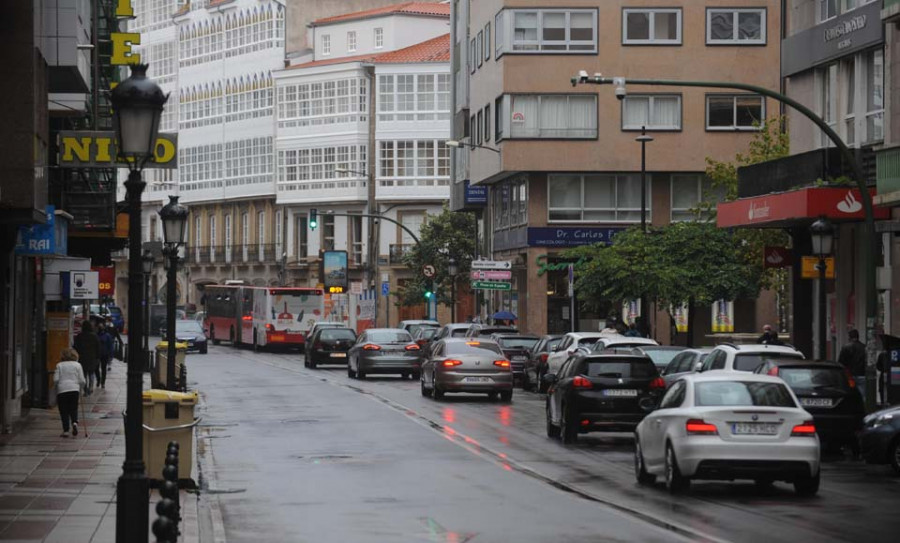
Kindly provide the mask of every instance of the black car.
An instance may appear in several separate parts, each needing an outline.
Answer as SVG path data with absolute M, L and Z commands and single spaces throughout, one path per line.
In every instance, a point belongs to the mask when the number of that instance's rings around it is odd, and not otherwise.
M 315 331 L 307 345 L 305 353 L 304 366 L 315 369 L 320 364 L 336 364 L 347 365 L 347 353 L 354 344 L 357 336 L 352 329 L 340 327 L 342 328 L 321 328 Z
M 175 334 L 177 343 L 187 343 L 187 352 L 195 351 L 205 355 L 208 351 L 208 341 L 202 326 L 194 320 L 178 320 L 175 324 Z M 167 339 L 166 329 L 163 328 L 160 335 L 163 340 Z
M 853 378 L 842 364 L 834 362 L 799 360 L 780 358 L 772 358 L 760 365 L 754 372 L 780 377 L 793 391 L 800 402 L 800 406 L 813 416 L 817 433 L 824 447 L 849 445 L 854 452 L 858 450 L 857 433 L 861 429 L 865 411 L 864 401 Z
M 465 336 L 471 338 L 489 338 L 492 334 L 499 333 L 509 333 L 514 334 L 518 333 L 517 328 L 512 326 L 497 325 L 493 325 L 478 323 L 470 324 Z
M 563 443 L 572 443 L 576 441 L 578 434 L 596 431 L 633 431 L 643 418 L 657 407 L 660 398 L 665 389 L 665 384 L 652 360 L 644 355 L 617 354 L 581 354 L 572 357 L 564 363 L 558 374 L 545 374 L 544 379 L 549 385 L 546 403 L 546 424 L 548 437 L 560 437 Z
M 541 379 L 547 370 L 547 359 L 554 348 L 558 346 L 564 335 L 555 334 L 542 336 L 538 342 L 531 350 L 525 364 L 523 388 L 526 390 L 532 390 L 536 388 L 542 393 L 546 391 L 546 387 Z
M 859 435 L 859 440 L 862 456 L 868 464 L 890 464 L 895 471 L 900 475 L 900 406 L 894 406 L 872 413 L 865 417 L 862 429 Z
M 537 344 L 540 339 L 538 336 L 513 333 L 496 333 L 491 335 L 491 340 L 496 341 L 503 351 L 505 358 L 510 361 L 514 378 L 514 382 L 524 382 L 524 368 L 529 355 L 530 350 Z

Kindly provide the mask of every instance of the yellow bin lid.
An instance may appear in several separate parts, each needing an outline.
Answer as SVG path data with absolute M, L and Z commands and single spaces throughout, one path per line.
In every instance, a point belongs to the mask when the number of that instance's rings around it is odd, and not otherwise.
M 156 346 L 156 350 L 168 350 L 168 341 L 160 341 Z M 187 350 L 188 346 L 187 342 L 176 342 L 175 347 L 176 345 L 176 350 Z
M 177 402 L 182 404 L 193 405 L 197 404 L 198 396 L 197 391 L 187 392 L 180 392 L 161 389 L 150 389 L 143 392 L 142 396 L 143 402 L 156 403 L 160 403 Z

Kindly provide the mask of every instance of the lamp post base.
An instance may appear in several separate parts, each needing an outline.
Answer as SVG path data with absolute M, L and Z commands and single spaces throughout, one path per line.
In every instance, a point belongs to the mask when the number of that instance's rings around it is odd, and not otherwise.
M 116 542 L 139 543 L 148 541 L 149 517 L 149 481 L 144 475 L 142 465 L 139 472 L 131 471 L 129 466 L 125 466 L 125 471 L 119 478 L 117 482 Z

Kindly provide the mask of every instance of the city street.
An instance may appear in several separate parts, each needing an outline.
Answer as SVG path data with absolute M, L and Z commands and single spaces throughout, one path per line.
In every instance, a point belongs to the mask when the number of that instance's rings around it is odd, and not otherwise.
M 203 424 L 198 434 L 202 490 L 217 499 L 227 541 L 253 541 L 264 535 L 270 541 L 416 542 L 675 541 L 894 541 L 900 528 L 895 508 L 900 499 L 900 479 L 891 475 L 889 468 L 834 458 L 824 464 L 822 488 L 815 499 L 801 499 L 784 483 L 767 490 L 745 483 L 697 482 L 685 496 L 671 497 L 660 485 L 648 489 L 637 485 L 632 470 L 632 438 L 626 434 L 588 434 L 569 448 L 545 436 L 543 396 L 516 390 L 512 404 L 488 401 L 484 396 L 451 396 L 439 402 L 420 396 L 419 383 L 390 376 L 351 381 L 344 367 L 304 368 L 301 354 L 259 353 L 223 346 L 188 358 L 190 387 L 201 391 Z

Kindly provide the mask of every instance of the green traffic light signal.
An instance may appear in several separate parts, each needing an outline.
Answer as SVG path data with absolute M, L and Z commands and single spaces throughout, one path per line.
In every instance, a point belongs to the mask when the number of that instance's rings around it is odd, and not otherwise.
M 311 230 L 316 230 L 318 222 L 317 221 L 317 209 L 312 208 L 314 209 L 310 209 L 309 219 L 308 223 Z
M 431 299 L 433 296 L 433 292 L 425 290 L 424 297 L 427 299 Z

